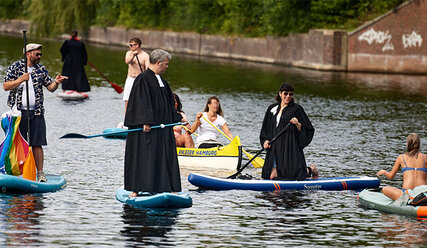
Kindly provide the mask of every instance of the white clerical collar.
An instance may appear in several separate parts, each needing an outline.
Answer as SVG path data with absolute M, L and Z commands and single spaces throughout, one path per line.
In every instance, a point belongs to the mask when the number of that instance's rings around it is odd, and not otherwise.
M 164 84 L 161 79 L 160 75 L 156 74 L 155 75 L 158 81 L 160 87 L 164 87 Z

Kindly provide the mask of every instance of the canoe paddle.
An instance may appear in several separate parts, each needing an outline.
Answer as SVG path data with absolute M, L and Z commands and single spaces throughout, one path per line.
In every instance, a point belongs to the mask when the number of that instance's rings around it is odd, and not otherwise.
M 266 149 L 264 147 L 260 150 L 243 166 L 234 174 L 226 178 L 231 179 L 235 179 L 243 170 L 249 164 Z M 283 134 L 286 129 L 292 124 L 290 123 L 288 123 L 279 133 L 268 142 L 268 145 L 274 144 L 272 143 L 275 142 L 279 136 Z
M 119 93 L 119 94 L 123 92 L 123 88 L 118 85 L 114 83 L 109 79 L 102 73 L 89 61 L 87 61 L 88 64 L 96 70 L 94 71 L 96 71 L 104 78 L 110 83 L 117 93 Z
M 256 156 L 254 156 L 246 151 L 242 148 L 243 153 L 249 158 L 255 168 L 262 168 L 264 164 L 264 160 L 263 159 Z M 232 141 L 233 140 L 229 137 L 223 132 L 219 129 L 209 120 L 206 117 L 202 116 L 202 118 L 210 124 L 218 131 L 223 135 L 230 141 Z
M 99 134 L 86 136 L 81 134 L 75 133 L 70 133 L 60 137 L 60 139 L 67 138 L 82 138 L 86 139 L 87 138 L 91 138 L 103 136 L 112 136 L 118 134 L 128 133 L 131 132 L 141 131 L 144 129 L 142 128 L 135 128 L 137 129 L 132 129 L 120 131 Z M 171 126 L 180 125 L 184 123 L 180 122 L 177 122 L 179 123 L 162 124 L 155 126 L 151 126 L 151 129 L 159 128 L 163 128 Z

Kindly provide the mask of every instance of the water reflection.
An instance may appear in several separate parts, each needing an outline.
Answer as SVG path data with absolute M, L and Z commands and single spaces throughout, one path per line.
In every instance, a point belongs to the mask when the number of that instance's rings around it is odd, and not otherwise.
M 409 217 L 387 214 L 383 214 L 382 219 L 385 222 L 389 225 L 384 229 L 385 231 L 382 235 L 384 239 L 391 243 L 398 242 L 402 244 L 406 247 L 425 247 L 427 240 L 427 230 L 426 228 L 427 220 L 420 220 L 415 222 L 407 218 Z
M 45 209 L 42 199 L 40 195 L 35 195 L 26 194 L 22 195 L 3 195 L 1 198 L 2 201 L 0 205 L 0 215 L 3 217 L 2 222 L 2 229 L 3 237 L 1 237 L 3 245 L 29 245 L 40 244 L 40 240 L 38 238 L 40 235 L 40 221 L 39 219 L 41 211 Z
M 139 245 L 149 245 L 158 246 L 173 245 L 173 240 L 168 239 L 167 233 L 172 230 L 178 216 L 179 210 L 171 209 L 157 209 L 151 210 L 135 208 L 125 204 L 123 208 L 122 220 L 124 224 L 124 228 L 121 230 L 121 234 L 127 238 L 127 241 L 130 241 Z
M 306 196 L 308 196 L 308 191 L 294 191 L 283 190 L 279 191 L 267 192 L 262 192 L 257 198 L 266 200 L 273 203 L 273 210 L 282 210 L 280 209 L 291 210 L 297 208 L 303 208 L 310 204 L 310 198 Z

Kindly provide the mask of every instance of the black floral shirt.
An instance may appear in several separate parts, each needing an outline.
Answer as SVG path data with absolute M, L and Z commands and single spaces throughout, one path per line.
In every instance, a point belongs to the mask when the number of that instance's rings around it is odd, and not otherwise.
M 35 115 L 44 115 L 44 108 L 43 103 L 44 99 L 43 90 L 43 86 L 48 87 L 54 80 L 50 77 L 46 68 L 42 65 L 36 64 L 31 74 L 32 79 L 35 93 Z M 13 81 L 17 79 L 25 73 L 25 64 L 24 59 L 12 63 L 12 65 L 8 67 L 4 80 L 4 82 Z M 18 87 L 10 91 L 7 102 L 8 106 L 12 108 L 16 103 L 18 110 L 21 110 L 22 106 L 22 99 L 23 87 Z

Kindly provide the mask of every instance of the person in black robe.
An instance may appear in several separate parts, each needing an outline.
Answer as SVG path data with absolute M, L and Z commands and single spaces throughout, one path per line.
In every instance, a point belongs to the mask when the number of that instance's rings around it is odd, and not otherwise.
M 148 69 L 140 74 L 136 78 L 130 95 L 126 112 L 124 125 L 131 129 L 138 128 L 143 128 L 143 131 L 128 133 L 126 145 L 125 158 L 124 185 L 124 189 L 133 192 L 129 197 L 136 197 L 139 192 L 161 193 L 162 192 L 177 192 L 181 191 L 181 182 L 174 135 L 172 127 L 151 129 L 151 126 L 178 122 L 182 120 L 182 116 L 177 113 L 172 92 L 167 82 L 160 76 L 168 67 L 168 63 L 171 58 L 170 54 L 163 50 L 157 49 L 150 53 L 150 65 Z
M 295 180 L 303 180 L 308 177 L 317 178 L 318 174 L 315 164 L 307 167 L 304 155 L 303 149 L 311 143 L 314 133 L 314 129 L 302 106 L 295 103 L 293 98 L 294 90 L 292 85 L 285 83 L 281 85 L 276 98 L 277 103 L 270 105 L 265 114 L 260 135 L 260 140 L 261 144 L 267 151 L 265 162 L 262 171 L 262 178 L 267 179 L 277 179 L 282 180 L 286 179 Z M 268 142 L 287 126 L 290 121 L 291 125 L 276 139 L 277 140 L 268 146 Z
M 90 86 L 86 74 L 84 67 L 87 63 L 87 54 L 86 49 L 84 43 L 78 40 L 77 36 L 78 32 L 74 30 L 71 34 L 71 38 L 65 41 L 60 49 L 62 57 L 62 61 L 64 62 L 62 70 L 62 74 L 69 78 L 63 81 L 62 88 L 64 90 L 73 90 L 79 92 L 86 92 L 90 91 Z

